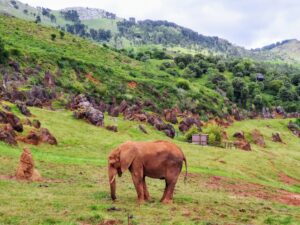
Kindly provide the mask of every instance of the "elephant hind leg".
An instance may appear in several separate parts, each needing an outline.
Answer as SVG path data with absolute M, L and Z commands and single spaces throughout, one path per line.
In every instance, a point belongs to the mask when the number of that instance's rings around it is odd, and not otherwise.
M 151 199 L 150 195 L 148 191 L 145 179 L 145 176 L 143 179 L 143 186 L 144 194 L 144 198 L 146 201 L 150 201 Z
M 175 188 L 176 182 L 177 181 L 172 181 L 168 182 L 169 181 L 165 182 L 169 184 L 166 185 L 166 188 L 162 199 L 161 202 L 166 204 L 171 203 L 172 203 L 173 199 L 173 193 Z

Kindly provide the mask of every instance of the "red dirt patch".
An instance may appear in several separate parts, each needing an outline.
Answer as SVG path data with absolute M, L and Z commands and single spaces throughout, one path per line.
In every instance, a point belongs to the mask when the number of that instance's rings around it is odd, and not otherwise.
M 131 89 L 135 89 L 137 86 L 138 85 L 137 82 L 133 81 L 131 81 L 127 83 L 127 87 Z
M 205 186 L 212 189 L 219 190 L 225 190 L 226 192 L 230 192 L 236 195 L 244 197 L 254 197 L 266 200 L 276 201 L 284 204 L 296 206 L 300 206 L 300 194 L 293 193 L 283 190 L 272 188 L 257 184 L 242 182 L 244 181 L 233 180 L 229 180 L 228 178 L 212 176 Z
M 289 185 L 298 185 L 300 184 L 300 180 L 290 177 L 284 173 L 282 172 L 278 175 L 279 177 L 281 182 L 282 182 Z
M 100 84 L 100 81 L 93 77 L 92 74 L 89 73 L 84 76 L 90 81 L 95 84 Z

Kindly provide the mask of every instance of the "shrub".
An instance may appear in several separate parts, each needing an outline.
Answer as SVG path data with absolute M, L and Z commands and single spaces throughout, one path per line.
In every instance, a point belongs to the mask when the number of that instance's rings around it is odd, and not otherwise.
M 201 128 L 200 130 L 197 126 L 193 125 L 186 133 L 184 136 L 185 141 L 190 142 L 192 141 L 192 136 L 195 134 L 199 134 L 200 131 L 201 133 Z
M 51 39 L 53 42 L 56 38 L 56 34 L 51 34 Z
M 208 144 L 214 146 L 219 146 L 221 145 L 222 137 L 222 131 L 221 127 L 214 125 L 209 125 L 203 129 L 203 133 L 208 134 L 209 139 Z
M 65 35 L 65 32 L 61 30 L 59 33 L 60 33 L 60 38 L 63 39 Z
M 190 89 L 189 82 L 185 80 L 178 80 L 176 85 L 178 89 L 179 88 L 186 90 L 189 90 Z

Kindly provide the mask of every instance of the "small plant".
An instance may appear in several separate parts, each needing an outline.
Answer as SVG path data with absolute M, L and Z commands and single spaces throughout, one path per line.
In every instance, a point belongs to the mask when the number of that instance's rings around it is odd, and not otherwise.
M 185 141 L 190 142 L 192 141 L 192 136 L 195 134 L 199 134 L 200 131 L 201 133 L 201 129 L 200 129 L 196 126 L 195 125 L 187 131 L 184 137 Z
M 51 40 L 54 41 L 55 41 L 56 38 L 56 34 L 51 34 Z
M 186 90 L 189 90 L 190 89 L 189 82 L 186 80 L 180 79 L 182 80 L 178 80 L 176 85 L 178 89 L 179 88 Z

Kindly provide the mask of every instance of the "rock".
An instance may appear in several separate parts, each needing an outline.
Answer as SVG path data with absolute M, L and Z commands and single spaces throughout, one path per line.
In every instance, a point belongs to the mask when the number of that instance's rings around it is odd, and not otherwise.
M 48 129 L 44 128 L 41 128 L 40 131 L 40 138 L 41 142 L 50 144 L 51 145 L 57 145 L 57 141 L 55 137 L 50 133 Z
M 233 135 L 233 137 L 241 139 L 245 139 L 244 132 L 242 131 L 237 131 L 239 132 L 235 132 Z
M 261 134 L 259 130 L 256 129 L 252 131 L 252 136 L 253 142 L 257 145 L 261 147 L 265 147 L 266 146 L 263 135 Z
M 275 109 L 278 114 L 283 115 L 285 114 L 285 109 L 284 111 L 283 107 L 279 106 L 278 105 Z
M 15 140 L 16 135 L 11 125 L 9 124 L 7 124 L 3 126 L 4 127 L 0 129 L 0 141 L 4 142 L 10 145 L 17 145 L 17 143 L 16 138 Z
M 120 104 L 119 108 L 119 112 L 122 113 L 127 109 L 128 105 L 126 101 L 124 99 Z
M 235 147 L 246 151 L 251 151 L 251 146 L 249 142 L 243 139 L 241 139 L 239 140 L 234 142 Z
M 72 99 L 71 105 L 71 109 L 76 110 L 73 112 L 73 116 L 78 119 L 85 119 L 94 125 L 99 126 L 104 126 L 104 114 L 99 110 L 94 107 L 93 108 L 93 104 L 87 100 L 87 98 L 83 95 L 79 95 Z
M 146 122 L 147 120 L 147 116 L 144 114 L 135 114 L 129 119 L 131 120 L 141 122 Z
M 171 109 L 172 110 L 168 109 L 165 109 L 163 112 L 164 117 L 166 121 L 171 123 L 173 124 L 177 124 L 178 122 L 176 115 L 177 115 L 175 111 Z
M 292 131 L 293 134 L 300 138 L 300 130 L 299 126 L 291 121 L 289 121 L 288 128 L 291 132 Z
M 41 175 L 39 173 L 35 168 L 34 161 L 31 154 L 30 150 L 28 148 L 24 148 L 23 152 L 20 158 L 19 165 L 16 172 L 16 179 L 34 181 L 41 181 L 42 179 Z
M 10 61 L 9 64 L 9 66 L 13 67 L 15 71 L 16 72 L 20 73 L 20 67 L 19 63 L 18 63 L 15 61 Z
M 54 77 L 50 71 L 48 71 L 45 73 L 44 80 L 44 85 L 47 87 L 54 87 L 55 85 L 55 81 Z
M 201 121 L 200 120 L 193 117 L 187 117 L 185 118 L 184 119 L 184 120 L 180 122 L 179 126 L 179 130 L 184 133 L 186 132 L 194 125 L 200 129 L 200 128 L 202 125 Z
M 109 109 L 109 115 L 113 117 L 118 117 L 120 112 L 119 107 L 112 107 L 110 111 Z
M 118 130 L 117 126 L 113 125 L 109 125 L 105 127 L 107 130 L 115 132 L 118 132 Z
M 18 141 L 19 140 L 25 143 L 33 145 L 38 145 L 42 143 L 47 143 L 51 145 L 57 145 L 57 141 L 55 137 L 50 133 L 48 129 L 44 128 L 39 129 L 41 130 L 31 130 L 27 136 L 23 137 L 18 137 Z
M 139 128 L 143 133 L 148 134 L 148 133 L 144 126 L 143 125 L 139 125 Z
M 19 109 L 22 114 L 29 117 L 30 115 L 31 117 L 31 114 L 25 103 L 18 101 L 16 101 L 17 108 Z
M 32 126 L 36 128 L 37 129 L 39 129 L 41 126 L 41 122 L 39 120 L 35 119 L 32 121 Z
M 5 123 L 3 124 L 9 123 L 13 128 L 15 130 L 18 132 L 23 132 L 23 126 L 20 119 L 15 115 L 13 113 L 9 112 L 1 111 L 0 109 L 0 123 Z
M 278 132 L 276 133 L 272 133 L 272 141 L 275 142 L 281 142 L 282 143 L 283 142 L 281 138 L 279 133 Z

